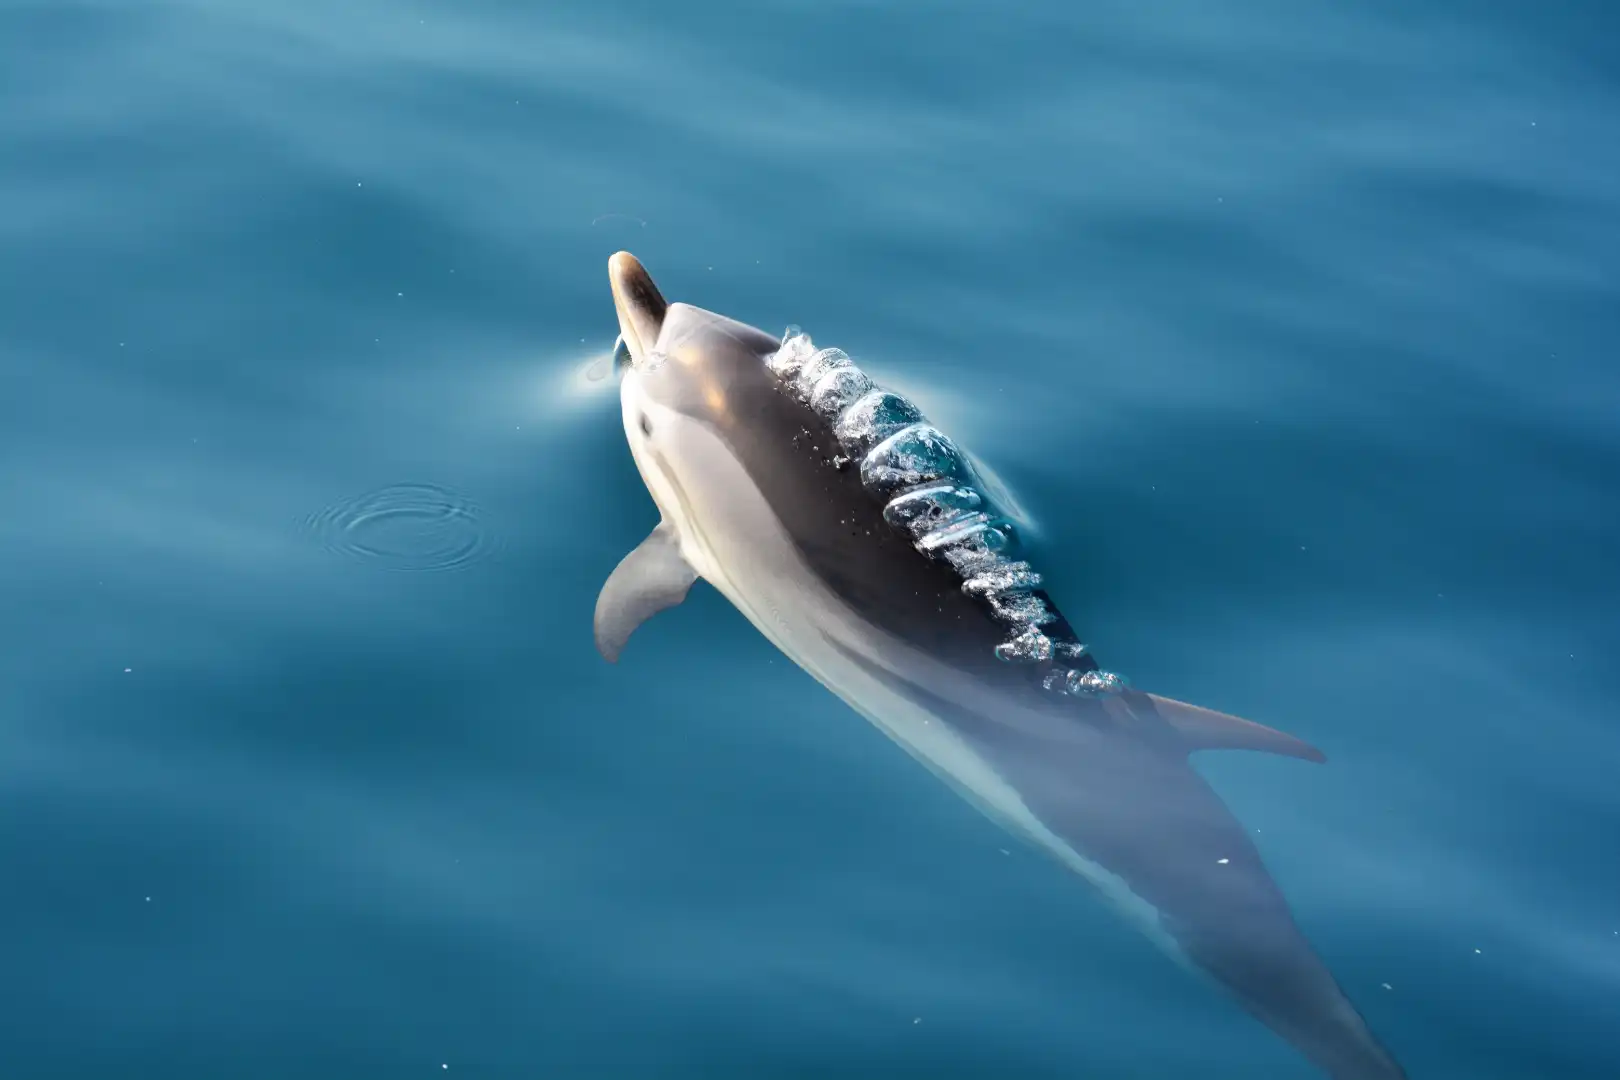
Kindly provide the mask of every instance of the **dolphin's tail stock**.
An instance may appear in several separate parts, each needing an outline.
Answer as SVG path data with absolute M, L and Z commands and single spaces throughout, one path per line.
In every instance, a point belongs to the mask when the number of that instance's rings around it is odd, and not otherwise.
M 1379 1041 L 1302 932 L 1250 835 L 1186 756 L 1209 748 L 1260 750 L 1309 761 L 1325 761 L 1320 750 L 1293 736 L 1232 716 L 1130 689 L 1086 702 L 1090 723 L 1135 733 L 1135 740 L 1119 740 L 1124 752 L 1109 753 L 1101 743 L 1066 752 L 1054 744 L 1003 737 L 996 749 L 1034 813 L 1082 859 L 1110 871 L 1152 910 L 1149 933 L 1192 969 L 1197 969 L 1333 1080 L 1406 1080 L 1406 1073 Z
M 1376 1036 L 1300 931 L 1254 851 L 1250 898 L 1265 898 L 1262 903 L 1230 903 L 1213 922 L 1197 917 L 1175 928 L 1175 935 L 1189 959 L 1228 991 L 1250 1013 L 1288 1041 L 1333 1080 L 1407 1080 L 1407 1074 Z M 1241 749 L 1262 751 L 1319 763 L 1327 759 L 1319 749 L 1294 736 L 1224 713 L 1149 694 L 1154 710 L 1188 753 L 1213 749 Z
M 1408 1080 L 1407 1073 L 1377 1038 L 1359 1012 L 1292 926 L 1270 925 L 1234 938 L 1227 929 L 1216 941 L 1202 941 L 1196 936 L 1178 936 L 1190 959 L 1230 993 L 1244 1009 L 1282 1037 L 1333 1080 Z

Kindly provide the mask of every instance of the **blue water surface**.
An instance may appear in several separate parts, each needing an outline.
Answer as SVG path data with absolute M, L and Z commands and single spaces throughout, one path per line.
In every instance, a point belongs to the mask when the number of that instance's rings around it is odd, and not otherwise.
M 600 582 L 658 519 L 627 452 L 612 380 L 590 377 L 616 333 L 605 259 L 632 249 L 671 297 L 844 347 L 984 460 L 1026 509 L 1051 590 L 1104 662 L 1142 687 L 1275 724 L 1323 748 L 1327 766 L 1250 754 L 1202 754 L 1198 763 L 1249 827 L 1312 941 L 1415 1080 L 1613 1080 L 1620 1071 L 1620 137 L 1620 11 L 1613 4 L 1258 0 L 691 0 L 351 0 L 0 0 L 0 1075 L 4 1080 L 857 1077 L 1309 1080 L 1312 1067 L 1228 1000 L 1180 971 L 1055 865 L 1015 843 L 784 658 L 706 585 L 640 630 L 617 667 L 596 657 L 589 622 Z

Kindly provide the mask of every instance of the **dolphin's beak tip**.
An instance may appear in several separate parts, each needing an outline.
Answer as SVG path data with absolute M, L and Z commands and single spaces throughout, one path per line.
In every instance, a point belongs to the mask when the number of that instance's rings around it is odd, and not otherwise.
M 628 251 L 621 250 L 616 252 L 609 258 L 608 265 L 610 276 L 616 279 L 621 279 L 636 272 L 645 272 L 639 261 Z

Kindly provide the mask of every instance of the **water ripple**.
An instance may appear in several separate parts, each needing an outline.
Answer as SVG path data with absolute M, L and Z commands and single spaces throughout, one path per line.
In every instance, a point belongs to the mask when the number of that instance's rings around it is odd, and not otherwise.
M 388 571 L 451 571 L 464 569 L 493 554 L 499 546 L 495 533 L 487 526 L 477 505 L 456 492 L 430 484 L 395 484 L 335 503 L 309 518 L 308 527 L 327 549 Z

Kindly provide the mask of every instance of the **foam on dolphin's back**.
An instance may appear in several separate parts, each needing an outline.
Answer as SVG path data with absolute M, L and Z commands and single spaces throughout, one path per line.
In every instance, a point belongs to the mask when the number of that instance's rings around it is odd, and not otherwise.
M 842 452 L 834 461 L 841 466 L 857 463 L 863 486 L 884 503 L 883 516 L 890 525 L 910 536 L 921 555 L 946 562 L 963 580 L 963 592 L 982 601 L 1007 630 L 1007 637 L 994 648 L 996 657 L 1011 664 L 1057 664 L 1044 674 L 1043 685 L 1054 692 L 1083 696 L 1117 692 L 1125 686 L 1119 675 L 1097 669 L 1078 640 L 1050 629 L 1062 621 L 1039 591 L 1043 578 L 1017 554 L 1016 530 L 990 501 L 966 455 L 909 400 L 874 383 L 841 349 L 816 347 L 808 335 L 791 326 L 767 365 L 787 387 L 831 425 Z

